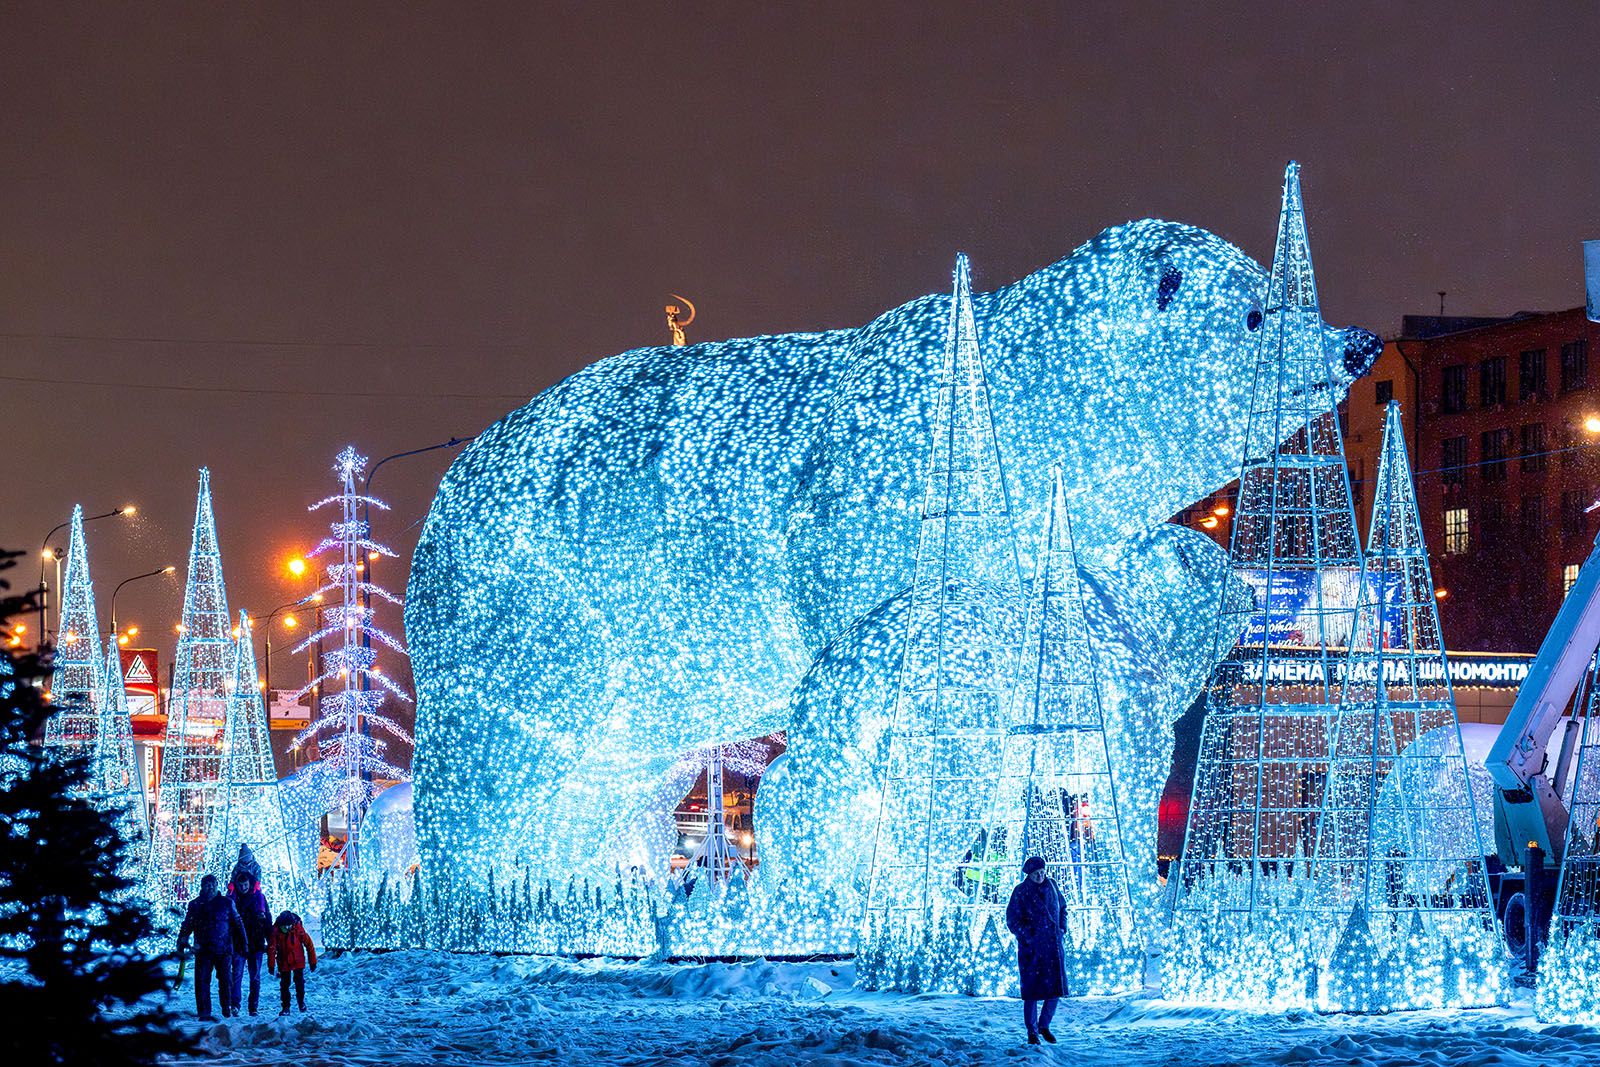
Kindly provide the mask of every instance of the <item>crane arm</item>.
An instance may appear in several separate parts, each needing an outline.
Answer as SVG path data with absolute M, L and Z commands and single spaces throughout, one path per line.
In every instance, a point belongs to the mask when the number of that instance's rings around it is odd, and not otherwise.
M 1546 748 L 1600 643 L 1600 537 L 1581 569 L 1530 667 L 1507 719 L 1489 752 L 1485 767 L 1501 790 L 1527 790 L 1545 770 Z

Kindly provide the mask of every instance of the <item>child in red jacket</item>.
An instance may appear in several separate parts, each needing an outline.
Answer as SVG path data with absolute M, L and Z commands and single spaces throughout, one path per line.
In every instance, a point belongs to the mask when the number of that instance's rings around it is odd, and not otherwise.
M 292 976 L 300 1012 L 305 1012 L 305 990 L 304 971 L 309 957 L 310 970 L 315 971 L 317 962 L 314 944 L 305 930 L 299 917 L 292 912 L 286 910 L 277 917 L 268 940 L 267 956 L 268 972 L 279 974 L 282 1007 L 280 1015 L 288 1015 L 290 1007 L 290 985 Z

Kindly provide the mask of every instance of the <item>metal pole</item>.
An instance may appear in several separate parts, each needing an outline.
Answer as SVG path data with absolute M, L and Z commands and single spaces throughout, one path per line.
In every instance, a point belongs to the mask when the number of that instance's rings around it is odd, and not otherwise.
M 47 634 L 47 617 L 48 587 L 46 581 L 46 560 L 53 559 L 57 562 L 57 590 L 60 586 L 60 577 L 59 573 L 60 553 L 50 547 L 50 542 L 58 532 L 70 525 L 70 519 L 51 529 L 41 543 L 39 588 L 38 621 L 39 632 L 36 638 L 36 651 L 42 651 Z M 125 505 L 106 512 L 87 517 L 82 521 L 86 524 L 90 522 L 123 514 L 133 514 L 134 509 L 133 505 Z
M 117 624 L 116 601 L 118 595 L 123 587 L 135 581 L 160 575 L 170 575 L 175 573 L 176 567 L 170 565 L 165 567 L 128 578 L 119 583 L 114 589 L 111 601 L 111 611 L 110 615 L 112 640 L 115 640 L 119 632 Z

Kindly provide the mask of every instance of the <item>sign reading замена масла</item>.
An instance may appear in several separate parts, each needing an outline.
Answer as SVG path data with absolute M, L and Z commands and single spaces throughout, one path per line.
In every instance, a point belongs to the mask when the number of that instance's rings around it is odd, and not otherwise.
M 1533 656 L 1524 654 L 1464 653 L 1447 653 L 1449 678 L 1452 685 L 1512 689 L 1518 688 L 1527 675 Z M 1337 683 L 1344 681 L 1347 665 L 1343 650 L 1329 650 L 1326 669 L 1322 658 L 1313 650 L 1279 647 L 1274 649 L 1265 680 L 1270 685 L 1287 685 Z M 1442 673 L 1436 660 L 1424 659 L 1416 662 L 1416 683 L 1420 685 L 1439 685 Z M 1384 661 L 1385 676 L 1391 684 L 1406 684 L 1411 665 L 1399 658 Z M 1247 684 L 1260 684 L 1260 659 L 1247 659 L 1239 664 L 1241 671 L 1240 681 Z

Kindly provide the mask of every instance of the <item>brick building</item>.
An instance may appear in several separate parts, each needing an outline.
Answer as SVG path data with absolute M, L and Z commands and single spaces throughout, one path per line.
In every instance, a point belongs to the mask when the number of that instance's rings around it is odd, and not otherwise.
M 1391 397 L 1401 402 L 1416 479 L 1419 509 L 1440 601 L 1441 627 L 1453 651 L 1535 652 L 1600 528 L 1600 513 L 1585 513 L 1600 491 L 1600 327 L 1586 319 L 1583 307 L 1549 314 L 1521 314 L 1503 319 L 1405 317 L 1400 337 L 1389 342 L 1370 373 L 1354 385 L 1347 403 L 1346 446 L 1361 528 L 1365 530 L 1381 440 L 1383 407 Z
M 1440 600 L 1441 628 L 1452 651 L 1535 653 L 1600 526 L 1600 512 L 1585 512 L 1600 494 L 1600 325 L 1587 320 L 1583 307 L 1546 314 L 1521 313 L 1505 318 L 1406 316 L 1400 336 L 1388 342 L 1370 372 L 1353 386 L 1340 411 L 1360 532 L 1366 534 L 1386 406 L 1391 398 L 1401 403 L 1426 543 Z M 1173 517 L 1228 546 L 1235 487 L 1231 485 Z

